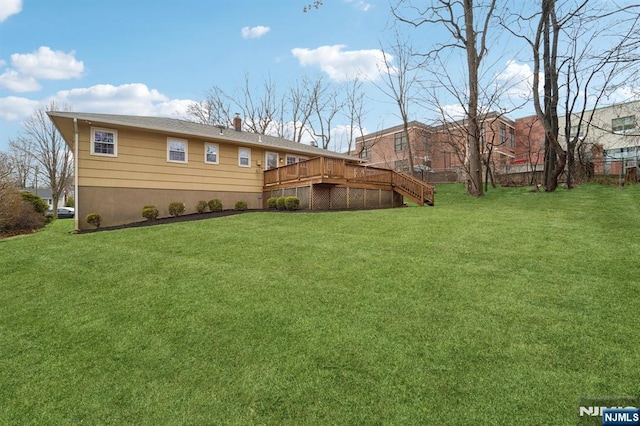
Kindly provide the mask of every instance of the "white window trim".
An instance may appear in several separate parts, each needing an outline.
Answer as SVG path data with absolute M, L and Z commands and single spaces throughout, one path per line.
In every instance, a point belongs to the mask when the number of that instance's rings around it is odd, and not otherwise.
M 279 167 L 279 163 L 280 157 L 279 153 L 270 151 L 265 151 L 265 169 L 266 171 L 269 167 L 268 158 L 270 154 L 275 154 L 276 158 L 276 163 L 274 167 L 272 168 L 276 168 Z
M 167 162 L 177 163 L 181 163 L 184 164 L 188 163 L 188 140 L 184 139 L 169 137 L 168 139 L 167 137 L 166 154 L 166 158 Z M 170 159 L 170 143 L 172 142 L 176 142 L 183 143 L 185 148 L 185 159 L 184 161 L 178 160 L 174 160 Z
M 112 157 L 117 157 L 118 141 L 118 135 L 117 130 L 97 127 L 90 127 L 90 147 L 91 155 L 99 156 Z M 96 131 L 106 132 L 113 133 L 114 137 L 113 146 L 114 146 L 114 150 L 113 154 L 95 152 L 95 146 L 94 135 Z
M 238 147 L 238 166 L 241 167 L 247 167 L 247 168 L 251 167 L 251 150 L 250 148 L 242 147 Z M 246 150 L 248 154 L 247 159 L 248 157 L 248 164 L 246 165 L 241 164 L 241 159 L 243 158 L 241 154 L 243 150 Z
M 300 156 L 295 154 L 291 154 L 287 153 L 289 154 L 285 154 L 285 165 L 293 164 L 308 160 L 308 157 Z M 295 159 L 295 162 L 293 163 L 288 163 L 289 158 L 291 158 Z
M 205 144 L 204 155 L 204 162 L 207 164 L 214 164 L 218 165 L 219 163 L 220 152 L 219 148 L 219 144 L 206 142 Z M 215 146 L 216 152 L 216 160 L 215 162 L 209 161 L 207 159 L 207 147 L 209 146 Z

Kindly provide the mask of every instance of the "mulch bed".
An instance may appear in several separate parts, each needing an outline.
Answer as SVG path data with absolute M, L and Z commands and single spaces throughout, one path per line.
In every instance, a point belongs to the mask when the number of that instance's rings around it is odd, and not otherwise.
M 125 224 L 112 226 L 108 226 L 92 229 L 79 230 L 73 232 L 80 234 L 114 230 L 152 226 L 164 224 L 193 221 L 228 216 L 244 213 L 246 211 L 226 210 L 219 212 L 211 212 L 187 214 L 174 217 L 167 217 L 154 220 L 147 220 Z M 250 212 L 262 211 L 260 210 L 251 210 Z

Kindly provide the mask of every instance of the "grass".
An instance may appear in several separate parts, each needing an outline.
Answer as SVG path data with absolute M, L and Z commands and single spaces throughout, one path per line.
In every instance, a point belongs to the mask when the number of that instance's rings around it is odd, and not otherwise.
M 622 189 L 592 185 L 547 194 L 500 188 L 480 199 L 468 198 L 459 185 L 437 187 L 436 207 L 350 212 L 305 213 L 250 213 L 194 222 L 75 235 L 68 232 L 73 223 L 60 219 L 40 233 L 0 241 L 0 424 L 346 424 L 576 424 L 580 396 L 640 396 L 640 295 L 640 185 Z

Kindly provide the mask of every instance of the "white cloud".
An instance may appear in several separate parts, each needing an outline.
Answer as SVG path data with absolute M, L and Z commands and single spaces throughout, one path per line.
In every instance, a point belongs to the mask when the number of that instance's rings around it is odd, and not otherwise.
M 451 104 L 449 105 L 445 105 L 440 108 L 440 116 L 443 117 L 447 121 L 451 121 L 458 120 L 464 118 L 466 114 L 465 110 L 463 106 L 459 104 Z
M 46 46 L 41 46 L 36 51 L 26 54 L 12 54 L 11 57 L 12 66 L 20 73 L 24 75 L 40 79 L 60 80 L 81 77 L 84 70 L 84 65 L 82 61 L 78 61 L 75 57 L 75 52 L 66 53 L 61 51 L 54 51 Z
M 7 18 L 22 11 L 22 0 L 0 0 L 0 22 L 4 22 Z
M 256 26 L 254 27 L 243 27 L 241 31 L 242 38 L 246 39 L 253 38 L 260 38 L 266 34 L 270 31 L 270 27 L 262 26 Z
M 40 106 L 40 102 L 21 97 L 10 96 L 8 97 L 0 98 L 0 117 L 9 121 L 15 121 L 22 120 L 28 117 Z
M 344 51 L 345 45 L 334 45 L 332 46 L 322 46 L 315 49 L 299 48 L 295 48 L 291 51 L 294 57 L 296 57 L 302 66 L 319 66 L 321 70 L 327 74 L 332 80 L 341 81 L 349 80 L 358 77 L 367 80 L 377 80 L 380 76 L 379 70 L 384 64 L 384 56 L 382 51 L 377 49 L 349 51 Z
M 36 109 L 49 104 L 52 100 L 61 105 L 67 106 L 73 111 L 158 116 L 174 117 L 179 116 L 183 117 L 187 115 L 187 108 L 194 101 L 186 99 L 171 99 L 154 89 L 149 89 L 145 84 L 135 83 L 116 86 L 105 84 L 97 85 L 86 88 L 78 88 L 61 91 L 46 99 L 36 100 L 12 96 L 0 98 L 0 117 L 9 121 L 23 120 L 29 117 Z
M 612 93 L 608 95 L 607 100 L 610 103 L 623 103 L 633 101 L 640 99 L 640 87 L 635 87 L 623 86 L 615 89 Z
M 504 70 L 497 74 L 496 79 L 506 96 L 511 96 L 526 99 L 531 98 L 533 83 L 533 72 L 528 64 L 519 64 L 514 60 L 509 60 Z
M 188 100 L 170 99 L 155 89 L 150 89 L 143 83 L 133 83 L 116 86 L 105 84 L 97 85 L 86 88 L 82 88 L 60 91 L 53 97 L 56 101 L 68 105 L 71 110 L 86 112 L 111 113 L 139 115 L 164 116 L 186 115 L 187 107 L 194 101 Z
M 31 92 L 40 90 L 41 87 L 35 78 L 23 75 L 14 70 L 9 69 L 0 75 L 0 87 L 3 87 L 13 92 Z
M 345 0 L 347 4 L 348 3 L 353 3 L 354 7 L 365 12 L 366 12 L 371 8 L 372 4 L 361 0 L 353 1 L 355 0 Z

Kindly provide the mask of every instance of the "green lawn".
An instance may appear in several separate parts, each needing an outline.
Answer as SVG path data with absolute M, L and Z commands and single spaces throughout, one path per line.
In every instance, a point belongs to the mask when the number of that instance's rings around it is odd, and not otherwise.
M 461 185 L 438 186 L 436 206 L 353 212 L 301 213 L 251 213 L 193 222 L 76 235 L 69 233 L 73 222 L 60 219 L 40 233 L 0 241 L 0 424 L 292 424 L 482 424 L 575 425 L 581 396 L 639 396 L 640 384 L 640 185 L 622 189 L 590 185 L 549 194 L 498 188 L 479 200 L 465 196 Z

